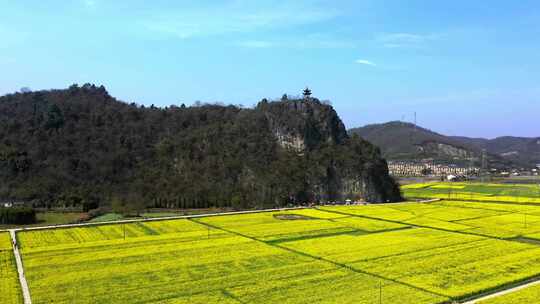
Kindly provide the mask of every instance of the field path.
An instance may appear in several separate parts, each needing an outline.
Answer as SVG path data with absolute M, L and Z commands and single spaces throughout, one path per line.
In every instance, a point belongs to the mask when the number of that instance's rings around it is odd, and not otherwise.
M 536 285 L 540 284 L 540 278 L 537 278 L 532 281 L 529 281 L 520 285 L 507 289 L 498 291 L 490 294 L 484 295 L 475 299 L 466 301 L 467 302 L 462 302 L 462 304 L 477 304 L 483 301 L 494 298 L 498 297 L 515 292 Z
M 20 283 L 24 301 L 24 304 L 30 304 L 32 303 L 28 286 L 25 275 L 21 256 L 19 251 L 19 247 L 17 243 L 15 230 L 9 230 L 11 238 L 13 250 L 16 261 L 17 269 Z
M 292 207 L 288 208 L 261 209 L 259 210 L 235 211 L 229 212 L 213 213 L 190 215 L 183 215 L 162 217 L 150 218 L 139 218 L 133 219 L 98 222 L 71 224 L 48 225 L 44 226 L 22 228 L 4 229 L 0 229 L 0 233 L 5 231 L 14 232 L 23 231 L 42 230 L 64 228 L 76 227 L 95 226 L 127 223 L 148 222 L 164 221 L 168 220 L 183 219 L 188 219 L 205 217 L 220 216 L 244 214 L 274 212 L 295 210 L 302 209 L 310 209 L 310 207 Z

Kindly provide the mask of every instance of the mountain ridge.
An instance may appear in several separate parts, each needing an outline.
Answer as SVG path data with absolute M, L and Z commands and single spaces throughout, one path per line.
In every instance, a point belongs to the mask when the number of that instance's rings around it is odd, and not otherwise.
M 421 157 L 430 158 L 430 157 L 448 160 L 459 156 L 457 150 L 461 150 L 461 158 L 475 159 L 478 164 L 482 150 L 486 150 L 491 161 L 499 165 L 525 165 L 530 166 L 540 163 L 540 138 L 534 138 L 507 136 L 503 136 L 492 139 L 480 138 L 471 138 L 463 136 L 447 136 L 407 122 L 392 121 L 385 123 L 367 125 L 363 127 L 350 129 L 349 134 L 357 134 L 381 148 L 383 155 L 390 159 L 413 159 Z M 444 153 L 444 145 L 457 149 L 452 153 Z M 430 142 L 435 143 L 439 147 L 429 146 Z

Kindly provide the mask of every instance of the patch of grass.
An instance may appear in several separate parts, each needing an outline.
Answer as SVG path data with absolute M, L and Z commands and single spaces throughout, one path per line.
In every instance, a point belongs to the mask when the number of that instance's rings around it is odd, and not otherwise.
M 35 224 L 27 225 L 0 225 L 0 229 L 6 229 L 24 227 L 49 226 L 54 225 L 69 224 L 78 222 L 86 213 L 74 212 L 37 212 L 36 215 L 37 222 Z
M 401 188 L 406 198 L 436 198 L 462 200 L 481 201 L 490 201 L 514 203 L 536 203 L 540 204 L 540 186 L 537 184 L 506 184 L 484 183 L 455 183 L 439 182 L 441 183 L 417 184 L 406 185 Z
M 106 213 L 106 214 L 96 217 L 89 221 L 90 222 L 102 222 L 115 221 L 119 220 L 124 219 L 124 216 L 120 214 L 116 213 Z

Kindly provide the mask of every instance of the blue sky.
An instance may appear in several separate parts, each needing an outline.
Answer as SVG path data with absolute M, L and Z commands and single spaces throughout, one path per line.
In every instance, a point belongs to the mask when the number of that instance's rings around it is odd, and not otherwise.
M 162 106 L 181 103 L 192 104 L 195 100 L 252 105 L 263 97 L 278 98 L 284 93 L 297 94 L 308 84 L 316 96 L 331 101 L 348 128 L 392 120 L 411 120 L 416 111 L 419 124 L 445 134 L 490 137 L 505 135 L 540 136 L 540 1 L 431 1 L 427 0 L 387 1 L 307 1 L 246 0 L 226 1 L 114 1 L 110 0 L 18 1 L 0 0 L 0 94 L 14 92 L 25 86 L 35 89 L 64 88 L 73 83 L 104 84 L 112 95 L 124 101 Z

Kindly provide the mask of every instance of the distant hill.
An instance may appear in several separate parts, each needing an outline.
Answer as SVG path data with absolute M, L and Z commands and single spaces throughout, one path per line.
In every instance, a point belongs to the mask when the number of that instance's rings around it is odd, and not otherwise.
M 349 130 L 349 134 L 356 134 L 380 147 L 384 157 L 395 160 L 400 160 L 424 158 L 431 158 L 444 161 L 469 161 L 473 159 L 478 166 L 482 151 L 486 149 L 489 161 L 495 166 L 524 165 L 533 165 L 540 162 L 540 138 L 501 137 L 494 139 L 473 138 L 443 135 L 407 122 L 393 121 L 386 123 L 369 125 Z
M 418 126 L 410 123 L 396 121 L 380 124 L 374 124 L 359 128 L 349 130 L 349 134 L 356 134 L 369 141 L 381 148 L 383 155 L 391 159 L 411 159 L 419 157 L 426 158 L 432 157 L 441 159 L 466 158 L 474 156 L 477 152 L 473 146 L 466 145 L 459 141 Z
M 87 84 L 82 86 L 74 85 L 67 89 L 12 94 L 0 97 L 0 200 L 30 201 L 34 206 L 90 209 L 109 204 L 130 208 L 136 206 L 195 208 L 200 207 L 227 207 L 240 208 L 271 207 L 317 201 L 352 199 L 362 199 L 372 202 L 396 201 L 401 199 L 398 186 L 388 174 L 387 164 L 376 147 L 356 136 L 349 137 L 341 120 L 331 106 L 322 103 L 315 98 L 273 101 L 263 100 L 254 108 L 215 105 L 147 107 L 121 102 L 110 96 L 105 88 Z
M 504 158 L 518 164 L 522 164 L 531 165 L 540 164 L 540 137 L 535 138 L 505 136 L 489 140 L 489 139 L 478 138 L 456 137 L 451 137 L 451 138 L 471 146 L 473 146 L 478 149 L 485 149 L 490 153 Z

